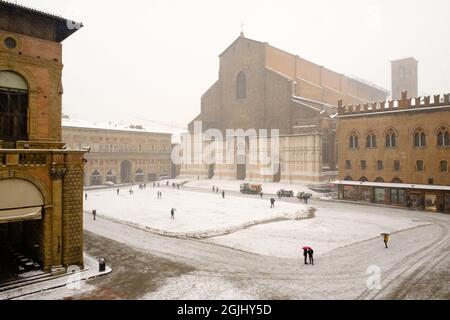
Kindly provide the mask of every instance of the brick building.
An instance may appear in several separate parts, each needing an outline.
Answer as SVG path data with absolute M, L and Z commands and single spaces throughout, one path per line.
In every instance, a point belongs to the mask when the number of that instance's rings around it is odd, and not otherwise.
M 75 150 L 64 150 L 61 138 L 62 55 L 62 41 L 78 30 L 72 22 L 59 17 L 0 0 L 0 217 L 0 280 L 8 279 L 12 273 L 40 269 L 64 272 L 64 267 L 72 265 L 83 266 L 82 217 L 82 202 L 83 152 Z
M 171 177 L 171 134 L 162 128 L 143 129 L 112 123 L 97 123 L 86 121 L 63 119 L 62 126 L 63 140 L 70 149 L 78 149 L 90 147 L 90 152 L 85 155 L 86 160 L 84 176 L 84 186 L 103 185 L 108 182 L 120 184 L 153 182 L 162 177 Z
M 353 105 L 339 106 L 338 124 L 339 156 L 339 176 L 338 187 L 340 199 L 404 206 L 432 211 L 450 212 L 450 175 L 449 171 L 450 157 L 450 95 L 409 99 L 407 93 L 403 91 L 403 97 L 399 100 Z
M 348 103 L 365 103 L 369 101 L 386 99 L 389 92 L 370 83 L 340 74 L 274 47 L 266 43 L 248 39 L 242 33 L 220 56 L 219 78 L 203 95 L 201 101 L 201 112 L 189 125 L 189 135 L 185 135 L 182 142 L 183 158 L 180 175 L 185 176 L 199 176 L 203 178 L 246 179 L 273 181 L 302 182 L 317 184 L 326 183 L 335 178 L 337 174 L 336 168 L 335 131 L 338 98 Z M 198 120 L 202 122 L 203 131 L 216 128 L 225 134 L 226 129 L 279 129 L 280 134 L 279 171 L 275 174 L 261 173 L 265 166 L 262 162 L 250 163 L 248 153 L 249 145 L 252 140 L 258 141 L 257 136 L 248 136 L 244 146 L 238 147 L 238 138 L 231 144 L 219 139 L 195 142 L 193 137 L 194 125 Z M 199 144 L 204 148 L 212 144 L 216 154 L 230 153 L 241 160 L 231 164 L 215 163 L 211 164 L 199 163 L 192 160 L 204 156 L 196 151 Z M 186 154 L 188 149 L 195 150 Z

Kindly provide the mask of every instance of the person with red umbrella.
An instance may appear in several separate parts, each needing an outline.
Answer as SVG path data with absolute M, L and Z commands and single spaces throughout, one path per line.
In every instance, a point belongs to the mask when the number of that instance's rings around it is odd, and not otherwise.
M 308 264 L 307 262 L 308 252 L 311 248 L 307 246 L 306 246 L 301 249 L 303 249 L 304 263 L 307 264 Z

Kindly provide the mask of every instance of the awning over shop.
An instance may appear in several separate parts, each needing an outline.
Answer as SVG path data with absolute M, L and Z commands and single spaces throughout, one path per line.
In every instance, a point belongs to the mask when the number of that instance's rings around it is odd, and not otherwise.
M 331 182 L 331 184 L 339 185 L 360 186 L 376 187 L 387 188 L 410 189 L 431 190 L 435 190 L 450 191 L 450 186 L 434 185 L 413 184 L 397 183 L 370 182 L 352 181 L 346 181 L 341 180 L 337 181 Z
M 12 179 L 6 179 L 0 180 L 0 224 L 14 222 L 41 219 L 42 215 L 42 209 L 44 205 L 44 199 L 38 188 L 30 182 L 22 179 L 10 178 Z
M 0 224 L 25 221 L 32 220 L 38 220 L 42 218 L 42 207 L 31 207 L 29 208 L 12 209 L 0 210 Z

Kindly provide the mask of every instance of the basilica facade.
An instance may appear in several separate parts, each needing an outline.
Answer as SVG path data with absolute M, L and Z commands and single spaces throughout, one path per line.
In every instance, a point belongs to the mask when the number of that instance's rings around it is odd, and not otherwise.
M 319 185 L 328 183 L 337 177 L 336 123 L 337 101 L 342 100 L 346 103 L 356 104 L 385 100 L 389 94 L 387 90 L 361 80 L 338 73 L 262 42 L 248 39 L 242 33 L 220 56 L 219 78 L 201 97 L 201 113 L 188 125 L 189 133 L 184 135 L 182 140 L 181 175 L 187 177 L 272 181 L 297 182 Z M 212 161 L 205 161 L 205 150 L 214 155 Z M 267 130 L 268 139 L 261 139 L 260 130 Z M 212 129 L 222 134 L 212 136 L 206 133 Z M 256 152 L 258 156 L 252 157 L 252 152 Z M 234 132 L 227 135 L 227 130 Z

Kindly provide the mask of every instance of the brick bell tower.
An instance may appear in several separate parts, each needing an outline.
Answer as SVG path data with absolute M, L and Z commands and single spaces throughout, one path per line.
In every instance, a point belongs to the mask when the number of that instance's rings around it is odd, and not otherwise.
M 60 17 L 8 2 L 0 0 L 0 213 L 0 264 L 15 266 L 11 273 L 39 269 L 56 273 L 64 272 L 68 266 L 83 266 L 82 219 L 84 150 L 67 150 L 61 139 L 62 85 L 62 42 L 79 29 L 83 25 Z M 26 256 L 27 264 L 21 265 L 21 261 L 13 260 L 18 256 Z
M 408 91 L 408 98 L 414 98 L 418 96 L 418 61 L 412 57 L 403 59 L 391 61 L 392 89 L 392 100 L 400 100 L 402 97 L 402 91 Z

